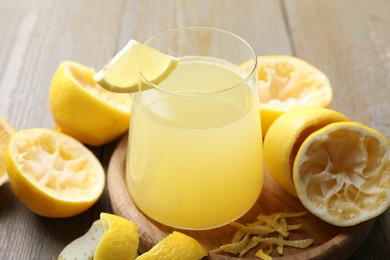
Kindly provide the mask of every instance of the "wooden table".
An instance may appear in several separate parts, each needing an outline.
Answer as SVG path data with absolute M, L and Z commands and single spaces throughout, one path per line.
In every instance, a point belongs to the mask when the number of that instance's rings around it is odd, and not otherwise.
M 17 129 L 40 127 L 53 128 L 54 124 L 48 105 L 48 92 L 51 78 L 59 63 L 64 60 L 73 60 L 99 69 L 131 38 L 142 41 L 159 32 L 176 27 L 187 26 L 204 26 L 221 28 L 236 33 L 251 43 L 259 55 L 276 54 L 291 54 L 306 60 L 322 70 L 329 76 L 334 88 L 334 98 L 330 107 L 344 113 L 352 119 L 376 128 L 390 138 L 390 3 L 386 0 L 321 0 L 277 1 L 255 0 L 228 1 L 164 0 L 115 0 L 111 1 L 75 0 L 62 1 L 50 0 L 0 0 L 0 113 Z M 75 217 L 60 219 L 39 217 L 26 208 L 12 193 L 8 183 L 0 187 L 0 259 L 55 259 L 64 246 L 85 232 L 102 211 L 111 212 L 107 191 L 93 208 Z M 351 259 L 390 259 L 390 209 L 378 218 L 368 238 Z M 116 142 L 106 146 L 92 149 L 106 168 Z

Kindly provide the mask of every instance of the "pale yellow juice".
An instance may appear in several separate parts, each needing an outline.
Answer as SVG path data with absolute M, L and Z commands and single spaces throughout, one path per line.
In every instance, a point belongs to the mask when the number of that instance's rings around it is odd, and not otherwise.
M 129 137 L 129 151 L 127 161 L 127 185 L 133 201 L 145 214 L 161 223 L 174 227 L 190 229 L 203 229 L 220 226 L 238 218 L 248 211 L 255 203 L 262 189 L 263 181 L 262 146 L 259 107 L 254 88 L 243 85 L 215 94 L 188 95 L 188 93 L 205 93 L 217 91 L 243 82 L 243 76 L 238 67 L 226 62 L 210 58 L 189 57 L 181 59 L 179 66 L 169 78 L 159 86 L 169 91 L 187 93 L 180 95 L 173 95 L 154 89 L 138 93 L 134 101 Z

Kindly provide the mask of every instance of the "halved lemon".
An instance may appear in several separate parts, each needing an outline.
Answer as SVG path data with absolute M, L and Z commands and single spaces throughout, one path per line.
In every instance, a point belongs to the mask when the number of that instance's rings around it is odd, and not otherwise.
M 154 84 L 158 84 L 168 77 L 171 72 L 177 67 L 179 60 L 173 57 L 162 53 L 155 49 L 131 39 L 123 49 L 115 55 L 113 59 L 98 72 L 95 74 L 94 78 L 101 86 L 110 91 L 130 93 L 140 91 L 149 87 L 148 84 L 144 84 L 144 80 L 141 80 L 141 75 L 150 82 Z
M 49 102 L 52 115 L 56 123 L 56 127 L 64 133 L 73 137 L 83 143 L 94 146 L 99 146 L 110 142 L 117 138 L 127 131 L 129 125 L 132 100 L 130 95 L 110 92 L 104 89 L 93 80 L 94 70 L 79 63 L 71 61 L 64 61 L 58 67 L 53 77 L 50 89 Z
M 278 184 L 285 190 L 293 196 L 297 196 L 295 188 L 293 183 L 292 176 L 293 165 L 299 148 L 308 135 L 317 130 L 333 122 L 348 121 L 350 120 L 344 115 L 333 110 L 319 107 L 303 107 L 299 108 L 294 108 L 280 116 L 270 127 L 264 141 L 264 162 L 269 173 Z
M 276 118 L 293 108 L 305 106 L 309 106 L 328 107 L 332 100 L 333 92 L 331 85 L 328 78 L 322 71 L 305 61 L 296 57 L 284 55 L 272 55 L 268 56 L 258 56 L 259 69 L 258 74 L 258 89 L 261 106 L 261 116 L 263 137 L 265 136 L 269 128 Z M 250 68 L 254 61 L 248 61 L 241 65 L 243 69 Z
M 16 132 L 11 138 L 7 147 L 6 160 L 6 167 L 9 177 L 11 187 L 16 196 L 29 208 L 37 214 L 42 216 L 51 217 L 68 217 L 81 213 L 90 207 L 96 202 L 103 192 L 105 181 L 105 176 L 104 171 L 100 163 L 91 151 L 76 140 L 68 136 L 49 129 L 36 128 Z
M 294 185 L 299 198 L 305 207 L 315 215 L 329 223 L 339 226 L 351 226 L 375 217 L 387 210 L 390 205 L 390 143 L 384 136 L 375 130 L 359 123 L 353 122 L 339 122 L 330 124 L 314 132 L 306 138 L 299 149 L 294 163 L 293 172 Z
M 6 156 L 6 151 L 8 143 L 11 137 L 15 132 L 14 128 L 0 115 L 0 186 L 4 184 L 4 183 L 8 181 L 8 176 L 6 170 L 5 160 Z

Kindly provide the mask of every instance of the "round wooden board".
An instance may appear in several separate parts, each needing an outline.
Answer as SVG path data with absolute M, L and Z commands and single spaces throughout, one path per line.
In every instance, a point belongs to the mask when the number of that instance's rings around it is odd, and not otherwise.
M 308 212 L 305 216 L 298 218 L 291 219 L 290 223 L 294 224 L 298 223 L 302 224 L 301 230 L 290 233 L 289 239 L 295 239 L 314 238 L 314 244 L 305 249 L 297 249 L 289 247 L 284 247 L 284 256 L 273 255 L 274 259 L 284 259 L 293 257 L 293 259 L 346 259 L 360 246 L 370 231 L 374 223 L 374 219 L 352 227 L 342 228 L 331 225 L 323 221 Z M 127 189 L 125 179 L 125 170 L 128 138 L 126 134 L 120 141 L 113 154 L 110 161 L 108 171 L 108 190 L 113 212 L 118 215 L 135 222 L 139 228 L 140 243 L 139 248 L 140 253 L 146 252 L 157 243 L 174 230 L 174 229 L 158 223 L 150 219 L 140 212 L 132 201 Z M 270 214 L 280 212 L 300 212 L 305 210 L 300 201 L 287 193 L 279 187 L 267 173 L 265 174 L 264 186 L 260 198 L 253 208 L 236 222 L 244 223 L 253 222 L 259 214 Z M 178 230 L 198 240 L 207 250 L 213 250 L 223 244 L 229 243 L 235 231 L 236 230 L 228 225 L 217 229 L 197 231 Z M 210 253 L 207 259 L 230 259 L 235 257 L 231 255 L 225 255 Z M 255 249 L 247 253 L 244 258 L 254 258 Z

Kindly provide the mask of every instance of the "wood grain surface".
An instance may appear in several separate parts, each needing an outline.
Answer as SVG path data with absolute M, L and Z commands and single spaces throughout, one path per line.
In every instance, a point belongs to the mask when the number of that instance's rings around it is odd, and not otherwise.
M 54 124 L 48 105 L 48 94 L 51 78 L 59 63 L 64 60 L 73 60 L 99 69 L 131 38 L 143 41 L 161 31 L 182 26 L 208 26 L 227 30 L 239 35 L 251 43 L 259 55 L 278 54 L 292 54 L 306 60 L 325 72 L 330 79 L 334 89 L 334 96 L 331 108 L 340 111 L 352 119 L 375 128 L 390 138 L 390 7 L 389 0 L 297 0 L 293 1 L 283 0 L 182 0 L 66 0 L 0 0 L 0 112 L 17 130 L 38 127 L 54 128 Z M 107 191 L 92 208 L 73 218 L 55 219 L 39 217 L 27 209 L 12 193 L 8 183 L 0 187 L 0 259 L 55 259 L 64 246 L 87 231 L 93 221 L 99 218 L 100 212 L 112 212 Z M 390 259 L 390 209 L 377 219 L 368 237 L 350 259 Z M 91 148 L 106 168 L 117 141 L 103 147 Z

